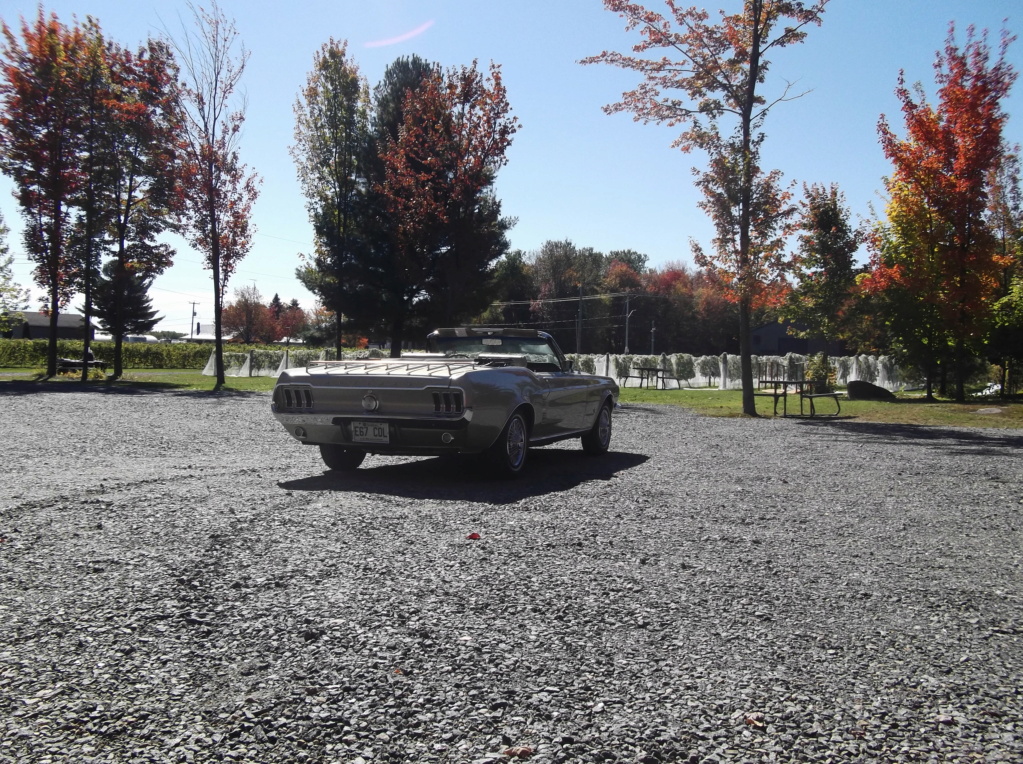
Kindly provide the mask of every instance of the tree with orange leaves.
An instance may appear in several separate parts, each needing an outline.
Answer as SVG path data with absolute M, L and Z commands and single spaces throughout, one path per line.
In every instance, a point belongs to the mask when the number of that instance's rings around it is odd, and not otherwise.
M 868 290 L 893 292 L 920 305 L 906 317 L 904 308 L 894 315 L 889 326 L 897 338 L 910 347 L 928 372 L 950 365 L 955 381 L 955 400 L 963 401 L 970 363 L 978 354 L 989 328 L 1003 270 L 1008 264 L 986 219 L 993 172 L 1004 158 L 1003 129 L 1008 116 L 1002 106 L 1017 75 L 1006 59 L 1006 51 L 1013 38 L 1004 32 L 994 61 L 984 33 L 978 37 L 970 27 L 964 48 L 957 47 L 952 26 L 944 49 L 935 62 L 938 104 L 928 104 L 921 84 L 910 90 L 900 72 L 897 90 L 905 121 L 906 137 L 896 136 L 883 115 L 879 123 L 880 141 L 895 170 L 886 183 L 889 194 L 888 223 L 875 237 L 870 275 L 863 281 Z
M 609 113 L 632 111 L 637 120 L 687 126 L 673 145 L 687 152 L 695 148 L 708 152 L 711 168 L 698 176 L 706 198 L 702 206 L 713 216 L 717 232 L 714 254 L 706 256 L 706 262 L 714 261 L 738 303 L 744 414 L 756 415 L 752 367 L 751 315 L 755 302 L 766 294 L 760 285 L 774 281 L 779 250 L 773 245 L 782 231 L 786 202 L 783 193 L 772 201 L 767 195 L 779 191 L 777 175 L 762 172 L 757 161 L 764 120 L 773 105 L 791 99 L 787 88 L 770 100 L 760 91 L 770 66 L 766 56 L 773 50 L 803 41 L 809 25 L 819 25 L 828 0 L 806 3 L 787 0 L 744 0 L 742 11 L 729 15 L 722 11 L 720 24 L 709 24 L 709 12 L 698 7 L 683 8 L 667 0 L 668 14 L 660 14 L 628 0 L 604 0 L 605 7 L 627 19 L 627 31 L 639 30 L 642 40 L 633 47 L 634 57 L 606 51 L 581 63 L 606 63 L 641 73 L 644 81 L 619 102 L 604 108 Z M 722 124 L 724 120 L 735 120 L 731 132 Z M 663 51 L 649 58 L 642 55 L 652 51 Z
M 759 165 L 759 138 L 746 152 L 737 141 L 723 141 L 713 146 L 708 170 L 694 172 L 698 176 L 697 185 L 705 197 L 697 204 L 713 219 L 716 234 L 712 242 L 713 251 L 708 254 L 696 240 L 691 241 L 695 262 L 703 268 L 716 274 L 728 298 L 740 306 L 740 319 L 745 313 L 747 324 L 756 309 L 779 307 L 791 290 L 786 274 L 790 266 L 785 249 L 786 238 L 795 230 L 794 217 L 797 211 L 790 190 L 781 187 L 780 171 L 764 172 Z M 750 185 L 748 199 L 744 200 L 743 179 L 747 171 Z M 748 211 L 748 221 L 744 222 L 743 209 Z M 749 225 L 744 237 L 744 225 Z

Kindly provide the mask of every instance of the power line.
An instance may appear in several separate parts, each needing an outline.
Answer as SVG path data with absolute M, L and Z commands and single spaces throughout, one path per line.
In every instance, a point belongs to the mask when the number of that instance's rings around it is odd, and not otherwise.
M 554 298 L 539 298 L 532 300 L 497 302 L 491 303 L 491 307 L 499 307 L 521 305 L 526 305 L 569 302 L 575 303 L 581 300 L 590 300 L 629 296 L 645 296 L 632 293 L 606 293 L 602 294 Z

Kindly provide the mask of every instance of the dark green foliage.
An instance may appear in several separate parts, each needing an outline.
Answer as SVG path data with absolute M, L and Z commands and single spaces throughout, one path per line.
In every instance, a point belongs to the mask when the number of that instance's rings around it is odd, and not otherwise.
M 369 156 L 368 88 L 355 63 L 347 58 L 347 44 L 329 40 L 314 57 L 314 67 L 295 106 L 295 143 L 291 150 L 307 202 L 307 208 L 314 230 L 315 250 L 296 274 L 300 281 L 319 298 L 320 304 L 336 315 L 349 313 L 346 296 L 354 276 L 353 267 L 363 242 L 362 217 L 367 189 L 365 162 Z M 341 336 L 335 321 L 333 344 L 340 349 Z
M 202 369 L 208 361 L 213 347 L 207 344 L 191 343 L 172 344 L 168 343 L 132 343 L 122 345 L 124 368 L 155 369 Z M 44 367 L 46 363 L 47 340 L 8 340 L 0 339 L 0 367 L 13 368 L 25 368 Z M 58 340 L 58 355 L 64 358 L 81 358 L 83 353 L 83 342 L 79 340 Z M 90 346 L 94 353 L 97 361 L 112 364 L 114 359 L 114 342 L 92 342 Z
M 342 323 L 333 326 L 338 347 L 343 333 L 359 332 L 375 339 L 390 338 L 395 353 L 407 338 L 419 339 L 433 327 L 466 322 L 482 313 L 495 297 L 493 263 L 508 249 L 507 232 L 514 221 L 501 216 L 501 204 L 492 191 L 494 179 L 516 123 L 509 110 L 496 67 L 485 77 L 472 66 L 446 72 L 417 56 L 399 58 L 387 68 L 370 99 L 355 85 L 363 83 L 354 64 L 345 58 L 345 46 L 331 42 L 317 57 L 314 70 L 296 108 L 296 158 L 316 236 L 316 251 L 296 275 Z M 333 114 L 345 119 L 313 119 L 329 101 L 337 105 Z M 328 327 L 322 323 L 308 336 L 319 341 Z
M 861 238 L 850 223 L 850 213 L 837 186 L 833 184 L 828 188 L 821 185 L 804 186 L 805 197 L 802 204 L 798 255 L 795 259 L 794 268 L 799 281 L 783 311 L 786 318 L 808 327 L 802 336 L 832 340 L 839 339 L 846 310 L 852 299 L 856 273 L 855 257 Z
M 151 300 L 148 295 L 148 290 L 153 280 L 153 276 L 140 276 L 122 267 L 118 260 L 110 260 L 102 269 L 103 275 L 97 280 L 94 291 L 94 305 L 95 315 L 101 327 L 114 337 L 132 334 L 146 334 L 162 319 L 152 307 Z

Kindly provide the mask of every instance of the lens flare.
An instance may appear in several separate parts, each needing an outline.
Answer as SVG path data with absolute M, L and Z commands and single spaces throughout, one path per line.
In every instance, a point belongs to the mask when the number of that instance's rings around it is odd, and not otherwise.
M 364 47 L 371 48 L 388 46 L 404 42 L 414 38 L 422 34 L 435 23 L 432 19 L 403 34 L 389 38 L 365 43 Z

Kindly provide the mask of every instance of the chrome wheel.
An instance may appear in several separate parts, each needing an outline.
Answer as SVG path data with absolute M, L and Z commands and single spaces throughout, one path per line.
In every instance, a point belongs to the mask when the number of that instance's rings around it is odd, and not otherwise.
M 609 447 L 612 433 L 612 413 L 610 404 L 605 404 L 601 408 L 593 427 L 587 434 L 582 437 L 582 445 L 585 452 L 592 455 L 598 455 L 606 453 Z
M 515 476 L 521 473 L 525 463 L 528 446 L 528 427 L 522 414 L 516 412 L 508 421 L 500 436 L 491 447 L 488 455 L 491 463 L 499 475 L 507 477 Z

